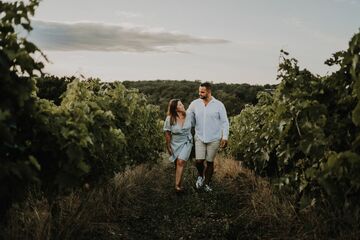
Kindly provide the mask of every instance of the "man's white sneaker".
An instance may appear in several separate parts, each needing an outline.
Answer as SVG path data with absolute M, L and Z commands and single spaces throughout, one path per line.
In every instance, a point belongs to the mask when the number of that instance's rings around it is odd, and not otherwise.
M 207 184 L 205 184 L 204 187 L 204 191 L 207 192 L 211 192 L 214 190 Z
M 202 187 L 204 182 L 204 178 L 200 176 L 198 176 L 196 183 L 197 184 L 195 184 L 197 189 L 198 189 Z

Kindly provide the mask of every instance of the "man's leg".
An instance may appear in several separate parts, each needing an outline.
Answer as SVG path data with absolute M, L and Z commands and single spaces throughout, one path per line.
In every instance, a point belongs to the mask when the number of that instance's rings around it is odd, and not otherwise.
M 204 183 L 207 184 L 209 184 L 211 180 L 214 170 L 214 162 L 211 162 L 207 161 L 206 164 L 207 164 L 205 172 L 205 179 Z
M 197 158 L 196 163 L 196 167 L 198 172 L 198 176 L 199 176 L 203 177 L 204 175 L 204 162 L 205 160 L 204 159 L 198 160 Z
M 197 177 L 195 185 L 197 189 L 199 189 L 203 186 L 204 182 L 204 164 L 205 160 L 196 160 L 196 167 L 198 171 L 198 177 Z
M 204 179 L 204 165 L 206 154 L 206 145 L 202 142 L 195 136 L 195 152 L 196 162 L 195 164 L 198 172 L 198 176 L 195 184 L 198 189 L 202 187 Z
M 213 175 L 214 169 L 214 160 L 217 153 L 219 147 L 220 141 L 216 141 L 214 142 L 208 143 L 206 147 L 206 154 L 207 152 L 206 159 L 206 166 L 207 164 L 205 171 L 205 184 L 208 185 L 211 181 Z

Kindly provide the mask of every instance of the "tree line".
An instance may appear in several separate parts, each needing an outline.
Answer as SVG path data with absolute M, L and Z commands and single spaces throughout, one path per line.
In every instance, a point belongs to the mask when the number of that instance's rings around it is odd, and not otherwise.
M 129 88 L 137 88 L 141 93 L 145 94 L 150 103 L 160 106 L 161 111 L 164 115 L 167 109 L 167 105 L 170 99 L 175 98 L 181 99 L 183 103 L 187 106 L 195 99 L 198 98 L 198 88 L 201 82 L 199 81 L 175 80 L 154 80 L 152 81 L 141 80 L 137 81 L 123 81 L 122 83 Z M 215 97 L 223 102 L 227 110 L 229 116 L 233 116 L 239 114 L 246 104 L 256 104 L 257 100 L 256 96 L 258 92 L 265 91 L 271 92 L 277 86 L 268 84 L 264 85 L 237 84 L 233 83 L 232 84 L 222 83 L 213 83 L 213 88 L 212 92 Z
M 195 99 L 198 98 L 198 88 L 201 82 L 200 81 L 178 80 L 140 80 L 136 81 L 124 81 L 120 82 L 128 89 L 138 89 L 140 93 L 144 94 L 150 104 L 159 106 L 163 117 L 165 116 L 167 110 L 167 106 L 170 99 L 175 98 L 181 99 L 183 103 L 187 106 Z M 268 84 L 264 85 L 213 83 L 213 95 L 224 103 L 229 116 L 234 116 L 240 113 L 246 104 L 256 104 L 258 100 L 256 96 L 261 91 L 272 92 L 277 86 Z M 51 75 L 47 75 L 39 79 L 37 86 L 39 90 L 38 95 L 44 98 L 54 101 L 55 105 L 61 103 L 61 95 L 66 89 L 67 84 L 71 83 L 77 77 L 59 77 Z M 118 81 L 107 83 L 110 85 L 116 84 Z

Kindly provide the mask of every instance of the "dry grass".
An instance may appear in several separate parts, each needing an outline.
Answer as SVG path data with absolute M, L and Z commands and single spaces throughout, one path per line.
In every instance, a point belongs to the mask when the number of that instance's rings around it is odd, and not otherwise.
M 217 170 L 216 174 L 218 179 L 230 178 L 230 187 L 229 191 L 233 192 L 235 198 L 242 202 L 243 206 L 239 210 L 238 214 L 234 220 L 229 233 L 232 239 L 306 239 L 303 232 L 293 205 L 286 199 L 275 195 L 268 181 L 264 179 L 257 177 L 249 170 L 241 166 L 241 163 L 229 158 L 223 157 L 218 159 L 216 166 Z
M 5 239 L 48 239 L 43 236 L 49 234 L 45 233 L 49 230 L 45 227 L 47 224 L 47 219 L 49 219 L 49 207 L 47 201 L 44 199 L 38 200 L 30 197 L 27 201 L 27 206 L 23 207 L 14 207 L 9 211 L 8 215 L 9 215 L 7 228 L 5 230 Z
M 82 228 L 88 225 L 90 221 L 94 216 L 94 212 L 90 211 L 92 203 L 89 198 L 97 192 L 93 191 L 85 194 L 81 192 L 73 193 L 67 196 L 62 197 L 55 201 L 51 206 L 45 198 L 38 200 L 32 196 L 28 198 L 24 205 L 12 208 L 9 213 L 8 224 L 4 232 L 5 239 L 72 239 L 78 232 Z
M 250 170 L 241 166 L 241 163 L 225 156 L 219 158 L 216 165 L 218 181 L 223 181 L 224 177 L 232 179 L 229 191 L 234 192 L 234 195 L 240 195 L 236 198 L 243 202 L 243 207 L 239 209 L 239 214 L 233 222 L 233 226 L 230 232 L 231 239 L 359 239 L 359 225 L 354 224 L 350 225 L 339 213 L 333 212 L 329 206 L 324 206 L 325 208 L 320 211 L 314 207 L 309 207 L 298 212 L 295 209 L 293 196 L 287 196 L 280 192 L 274 190 L 271 186 L 268 180 L 257 176 Z
M 154 167 L 143 165 L 116 174 L 110 183 L 88 190 L 82 190 L 60 198 L 50 206 L 46 199 L 42 198 L 29 197 L 25 204 L 20 207 L 12 208 L 9 214 L 8 223 L 3 233 L 3 239 L 159 239 L 357 239 L 359 231 L 354 227 L 335 233 L 330 229 L 341 220 L 322 215 L 310 208 L 298 213 L 294 209 L 291 197 L 275 193 L 267 180 L 256 176 L 238 162 L 220 155 L 215 163 L 215 172 L 213 184 L 215 192 L 209 194 L 193 188 L 196 172 L 192 162 L 188 163 L 184 177 L 184 181 L 187 192 L 183 195 L 176 195 L 173 191 L 174 172 L 173 165 L 165 161 Z

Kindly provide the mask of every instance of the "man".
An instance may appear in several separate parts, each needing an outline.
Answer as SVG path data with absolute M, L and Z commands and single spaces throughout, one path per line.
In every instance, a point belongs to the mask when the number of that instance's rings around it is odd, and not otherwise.
M 204 190 L 208 192 L 212 191 L 210 184 L 214 169 L 214 159 L 219 147 L 223 148 L 227 146 L 227 142 L 229 133 L 229 122 L 227 116 L 226 110 L 223 103 L 213 97 L 211 93 L 211 83 L 206 82 L 199 85 L 199 99 L 192 101 L 188 109 L 189 113 L 195 122 L 195 147 L 196 167 L 198 171 L 198 175 L 196 183 L 196 188 L 200 188 L 204 185 Z M 204 164 L 206 159 L 206 167 Z

